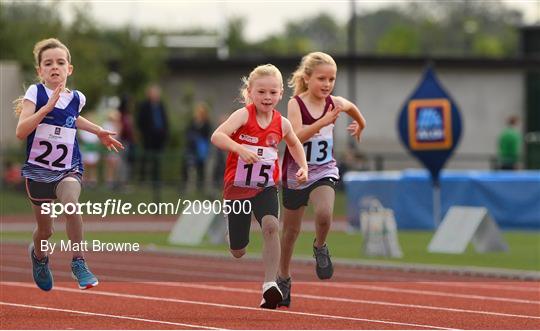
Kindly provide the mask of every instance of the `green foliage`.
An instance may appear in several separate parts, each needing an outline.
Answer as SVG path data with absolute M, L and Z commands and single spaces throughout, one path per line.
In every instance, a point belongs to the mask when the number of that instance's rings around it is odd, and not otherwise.
M 245 23 L 245 19 L 241 17 L 234 17 L 229 20 L 227 27 L 227 36 L 225 39 L 225 43 L 228 45 L 231 56 L 241 56 L 246 54 L 243 53 L 249 49 L 248 43 L 246 40 L 244 34 Z
M 165 33 L 147 30 L 139 30 L 128 26 L 120 28 L 100 28 L 88 13 L 91 9 L 91 3 L 76 3 L 71 6 L 74 17 L 71 22 L 63 22 L 56 7 L 59 3 L 25 2 L 0 2 L 0 58 L 20 61 L 27 84 L 35 81 L 34 61 L 32 53 L 33 45 L 39 40 L 54 36 L 65 42 L 71 50 L 75 71 L 69 83 L 87 94 L 89 109 L 93 108 L 102 96 L 123 93 L 128 93 L 141 97 L 147 84 L 158 79 L 166 72 L 165 59 L 170 53 L 162 44 L 156 47 L 144 47 L 144 40 L 151 35 L 160 39 Z M 367 53 L 399 55 L 432 55 L 459 56 L 468 55 L 498 57 L 516 55 L 518 42 L 518 27 L 522 22 L 521 13 L 508 9 L 499 1 L 485 2 L 460 0 L 449 2 L 412 2 L 358 14 L 356 18 L 356 48 L 359 53 Z M 252 43 L 247 41 L 244 34 L 246 23 L 244 17 L 233 17 L 228 22 L 225 39 L 231 56 L 264 55 L 300 55 L 310 51 L 321 50 L 336 54 L 347 52 L 347 22 L 340 23 L 329 14 L 320 14 L 287 23 L 283 31 Z M 206 49 L 193 49 L 188 51 L 174 50 L 175 54 L 185 56 L 215 56 Z M 186 35 L 207 35 L 217 32 L 194 27 L 184 31 Z M 108 78 L 111 68 L 123 78 L 118 85 L 112 85 Z
M 376 53 L 382 54 L 399 55 L 403 54 L 416 55 L 420 54 L 420 43 L 419 41 L 420 37 L 414 27 L 394 25 L 392 28 L 385 32 L 385 33 L 379 40 L 377 44 Z
M 253 44 L 251 51 L 257 53 L 265 55 L 272 54 L 278 55 L 289 54 L 303 54 L 312 51 L 326 49 L 331 49 L 337 52 L 345 52 L 346 36 L 344 28 L 338 25 L 332 17 L 327 14 L 320 14 L 313 17 L 304 19 L 298 22 L 291 22 L 286 25 L 284 34 L 273 35 Z
M 89 9 L 84 6 L 73 8 L 75 13 L 74 20 L 78 24 L 73 24 L 68 28 L 63 31 L 62 36 L 59 36 L 60 40 L 65 43 L 70 50 L 74 71 L 70 79 L 72 87 L 83 92 L 87 99 L 87 109 L 93 109 L 101 97 L 106 94 L 108 87 L 108 69 L 103 46 L 101 42 L 101 32 L 96 28 L 97 24 L 84 13 Z
M 499 1 L 473 1 L 457 0 L 440 2 L 424 1 L 407 3 L 384 8 L 371 12 L 364 12 L 356 16 L 356 48 L 358 53 L 373 53 L 383 55 L 427 55 L 460 56 L 481 56 L 496 57 L 517 55 L 518 37 L 517 27 L 522 23 L 521 13 L 508 9 Z M 335 54 L 345 53 L 347 49 L 347 25 L 338 23 L 333 17 L 327 14 L 319 14 L 314 16 L 286 24 L 284 32 L 272 35 L 250 45 L 243 38 L 244 23 L 239 19 L 230 22 L 234 28 L 229 30 L 228 44 L 232 55 L 243 55 L 248 48 L 251 54 L 297 55 L 316 50 L 326 51 Z
M 122 80 L 118 88 L 121 91 L 128 91 L 135 95 L 142 96 L 145 88 L 149 82 L 154 82 L 158 80 L 164 72 L 164 60 L 167 54 L 165 49 L 162 45 L 154 48 L 144 48 L 143 43 L 144 38 L 154 33 L 150 31 L 145 31 L 137 32 L 134 30 L 127 27 L 114 31 L 108 31 L 104 39 L 107 48 L 111 50 L 108 57 L 108 61 L 116 63 L 116 69 L 122 78 Z
M 320 14 L 310 18 L 304 19 L 297 23 L 295 22 L 287 24 L 285 34 L 286 39 L 296 40 L 303 39 L 308 41 L 312 48 L 311 50 L 315 50 L 325 48 L 330 48 L 339 52 L 345 50 L 344 46 L 346 41 L 346 36 L 343 28 L 338 25 L 330 15 L 326 14 Z M 303 52 L 308 51 L 304 49 L 298 49 L 298 51 Z
M 150 82 L 157 80 L 164 71 L 166 52 L 163 46 L 149 48 L 144 46 L 143 39 L 153 31 L 137 31 L 126 28 L 116 29 L 102 29 L 87 13 L 92 9 L 88 3 L 75 3 L 71 9 L 74 14 L 72 22 L 63 22 L 58 14 L 57 3 L 25 2 L 1 2 L 0 7 L 0 43 L 2 47 L 0 60 L 15 60 L 21 63 L 26 85 L 36 81 L 35 66 L 32 52 L 35 43 L 40 40 L 53 37 L 60 39 L 70 50 L 74 72 L 68 81 L 69 86 L 80 90 L 87 96 L 87 109 L 92 110 L 102 97 L 122 93 L 128 93 L 132 95 L 141 95 L 145 86 Z M 113 63 L 118 63 L 118 73 L 123 78 L 118 86 L 112 85 L 108 78 Z
M 19 3 L 15 2 L 11 3 L 0 2 L 0 45 L 2 45 L 0 55 L 0 59 L 9 59 L 19 61 L 25 73 L 26 78 L 31 81 L 35 81 L 36 74 L 33 53 L 32 55 L 34 44 L 39 40 L 60 35 L 63 29 L 63 25 L 58 12 L 51 7 L 45 7 L 39 3 Z

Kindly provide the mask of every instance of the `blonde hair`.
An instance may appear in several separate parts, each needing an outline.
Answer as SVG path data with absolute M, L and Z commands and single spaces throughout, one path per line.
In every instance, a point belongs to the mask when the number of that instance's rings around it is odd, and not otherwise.
M 35 61 L 36 67 L 39 67 L 41 60 L 42 53 L 47 50 L 57 48 L 63 49 L 66 53 L 68 62 L 71 63 L 71 57 L 69 49 L 65 46 L 62 42 L 55 38 L 45 39 L 40 41 L 35 44 L 33 52 Z
M 50 49 L 58 48 L 62 49 L 66 52 L 68 63 L 71 63 L 71 57 L 69 49 L 65 46 L 62 42 L 55 38 L 47 38 L 49 39 L 44 39 L 37 42 L 34 47 L 33 52 L 35 63 L 37 69 L 40 65 L 41 61 L 43 52 Z M 22 110 L 23 103 L 24 99 L 24 96 L 21 96 L 14 101 L 14 112 L 16 116 L 19 116 Z
M 313 52 L 304 56 L 301 61 L 300 64 L 296 70 L 292 75 L 288 82 L 288 86 L 294 90 L 293 95 L 298 95 L 303 92 L 307 91 L 308 87 L 304 79 L 304 75 L 310 76 L 313 72 L 315 67 L 322 64 L 327 64 L 335 66 L 337 70 L 337 64 L 331 56 L 325 53 L 321 52 Z
M 260 65 L 255 68 L 251 72 L 248 77 L 243 77 L 242 80 L 243 84 L 240 90 L 240 94 L 241 102 L 248 104 L 252 102 L 251 98 L 249 96 L 248 90 L 256 79 L 267 76 L 274 76 L 279 80 L 281 88 L 283 89 L 283 80 L 282 75 L 278 68 L 271 64 L 267 64 L 263 65 Z

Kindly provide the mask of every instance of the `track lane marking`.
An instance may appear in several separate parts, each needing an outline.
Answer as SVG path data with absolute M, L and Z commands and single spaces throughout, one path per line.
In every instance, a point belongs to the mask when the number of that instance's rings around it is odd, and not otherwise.
M 383 279 L 389 281 L 398 283 L 403 281 L 434 286 L 442 286 L 456 287 L 477 288 L 516 291 L 540 294 L 540 283 L 538 282 L 532 286 L 517 286 L 493 284 L 478 284 L 480 280 L 475 280 L 468 283 L 449 280 L 442 281 L 434 279 L 425 278 L 407 277 L 392 276 L 352 273 L 349 272 L 341 272 L 340 277 L 350 278 L 362 280 L 375 280 L 379 281 Z M 176 257 L 160 256 L 150 257 L 141 255 L 137 255 L 136 259 L 148 260 L 150 262 L 154 262 L 157 260 L 166 260 L 171 262 L 175 266 L 193 266 L 193 261 L 189 261 L 187 257 Z M 233 266 L 225 260 L 221 259 L 217 262 L 220 270 L 226 269 L 234 271 L 238 270 L 238 266 Z M 240 276 L 237 274 L 225 274 L 225 277 L 234 279 L 253 280 L 258 281 L 259 277 L 255 278 L 247 275 Z M 11 257 L 7 260 L 19 259 L 20 255 L 17 255 L 3 252 L 1 257 Z M 192 275 L 197 276 L 211 276 L 215 277 L 215 273 L 206 272 L 202 271 Z M 295 274 L 313 274 L 312 270 L 295 270 Z M 111 258 L 107 255 L 100 255 L 99 258 Z M 216 258 L 210 257 L 202 257 L 211 260 L 216 260 Z M 257 263 L 257 261 L 250 261 L 247 263 Z M 116 261 L 111 261 L 118 265 Z M 211 266 L 216 267 L 216 263 Z M 211 261 L 213 263 L 217 261 Z
M 455 328 L 412 323 L 388 321 L 353 317 L 302 312 L 295 311 L 275 310 L 265 310 L 258 308 L 225 304 L 170 298 L 154 297 L 150 296 L 101 291 L 97 290 L 83 291 L 76 289 L 61 287 L 57 287 L 53 288 L 57 291 L 61 291 L 87 295 L 98 295 L 112 297 L 126 298 L 153 301 L 207 306 L 230 309 L 245 310 L 267 313 L 284 314 L 305 316 L 322 318 L 327 319 L 345 320 L 363 322 L 396 325 L 431 329 L 448 330 L 455 330 Z M 15 282 L 2 282 L 1 285 L 8 286 L 12 286 L 28 288 L 35 288 L 35 285 Z
M 10 306 L 14 307 L 35 309 L 42 310 L 54 311 L 79 314 L 84 315 L 104 317 L 119 319 L 123 319 L 150 323 L 165 324 L 193 328 L 213 330 L 223 330 L 225 329 L 205 326 L 173 322 L 156 320 L 139 318 L 127 316 L 98 313 L 66 309 L 48 307 L 32 305 L 22 304 L 0 301 L 0 305 Z
M 425 295 L 451 297 L 455 298 L 466 299 L 487 300 L 505 302 L 532 304 L 540 304 L 540 301 L 502 297 L 487 296 L 479 295 L 463 294 L 448 292 L 425 290 L 404 289 L 381 286 L 371 285 L 350 284 L 342 282 L 339 283 L 335 282 L 326 283 L 322 282 L 317 286 L 342 288 L 351 289 L 360 289 L 376 291 L 401 293 Z M 181 275 L 214 278 L 222 280 L 223 278 L 227 279 L 249 281 L 260 281 L 260 277 L 242 275 L 227 273 L 205 272 L 178 270 L 173 271 L 169 268 L 164 268 L 148 267 L 142 268 L 131 265 L 123 265 L 120 263 L 114 263 L 93 262 L 92 266 L 101 267 L 110 270 L 124 271 L 128 270 L 160 274 Z M 297 284 L 308 283 L 306 282 L 297 282 Z M 15 261 L 15 259 L 8 259 L 11 261 Z M 16 261 L 20 261 L 19 257 Z
M 447 307 L 435 306 L 429 306 L 413 304 L 396 303 L 394 302 L 357 299 L 343 298 L 339 297 L 321 296 L 306 294 L 295 293 L 295 297 L 320 301 L 324 300 L 340 302 L 358 303 L 375 305 L 392 306 L 410 308 L 433 310 L 447 311 L 465 313 L 489 315 L 505 317 L 509 317 L 529 319 L 540 319 L 540 316 L 505 313 L 498 312 Z M 214 285 L 208 285 L 174 282 L 159 282 L 148 280 L 133 278 L 110 276 L 105 275 L 100 278 L 108 279 L 112 281 L 133 282 L 142 283 L 148 285 L 154 285 L 174 287 L 195 288 L 209 290 L 216 290 L 232 292 L 255 294 L 260 294 L 259 291 L 249 289 Z M 7 267 L 6 269 L 10 269 L 14 272 L 24 272 L 23 268 Z M 66 272 L 54 272 L 66 277 L 71 275 Z M 309 283 L 302 283 L 305 285 L 312 285 Z M 34 287 L 31 284 L 27 287 Z M 11 282 L 2 282 L 6 284 Z
M 485 300 L 505 302 L 516 303 L 533 304 L 540 305 L 540 301 L 534 300 L 518 299 L 502 297 L 489 296 L 475 295 L 461 294 L 448 292 L 436 291 L 422 290 L 404 289 L 400 289 L 389 287 L 373 285 L 348 284 L 344 283 L 325 283 L 324 286 L 331 287 L 343 288 L 352 289 L 360 289 L 378 291 L 403 293 L 423 295 L 439 296 L 469 299 Z

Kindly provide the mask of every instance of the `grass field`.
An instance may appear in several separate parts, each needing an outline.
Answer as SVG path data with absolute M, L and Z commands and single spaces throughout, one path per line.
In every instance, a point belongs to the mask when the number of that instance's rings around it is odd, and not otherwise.
M 400 231 L 399 236 L 399 241 L 404 254 L 403 258 L 398 259 L 367 257 L 362 254 L 362 236 L 357 233 L 332 232 L 328 239 L 332 256 L 340 258 L 390 261 L 398 263 L 420 263 L 465 266 L 475 266 L 530 270 L 540 270 L 540 232 L 512 231 L 504 232 L 504 237 L 510 248 L 508 252 L 479 254 L 470 246 L 464 254 L 436 254 L 427 252 L 427 246 L 433 236 L 433 232 L 413 231 Z M 137 242 L 143 245 L 153 244 L 159 246 L 174 247 L 167 242 L 168 233 L 162 232 L 129 232 L 125 233 L 117 232 L 89 232 L 85 235 L 87 240 L 98 239 L 102 241 L 117 242 Z M 29 214 L 29 203 L 24 192 L 18 192 L 2 190 L 0 199 L 1 215 Z M 114 191 L 114 198 L 133 203 L 153 201 L 153 191 L 148 186 L 141 186 L 125 192 L 119 191 Z M 303 232 L 299 237 L 296 247 L 295 256 L 311 257 L 312 253 L 312 242 L 315 234 L 308 232 Z M 200 199 L 212 197 L 193 194 L 184 197 L 174 187 L 164 187 L 161 193 L 161 201 L 168 202 L 175 201 L 179 198 L 186 199 Z M 103 201 L 111 197 L 111 190 L 102 188 L 84 190 L 80 201 Z M 344 193 L 338 191 L 336 195 L 335 212 L 335 217 L 345 217 L 346 205 L 346 198 Z M 262 246 L 261 233 L 252 233 L 248 253 L 260 253 Z M 7 240 L 12 239 L 29 241 L 32 233 L 26 232 L 9 233 L 0 233 L 0 240 Z M 227 252 L 227 246 L 204 243 L 198 247 L 176 246 L 198 250 L 206 250 Z M 53 236 L 54 240 L 65 239 L 64 231 L 60 231 Z M 306 216 L 311 217 L 311 210 L 307 210 Z
M 88 201 L 95 202 L 103 202 L 108 199 L 112 198 L 133 204 L 154 202 L 154 192 L 150 186 L 145 185 L 133 186 L 125 190 L 111 190 L 104 187 L 83 190 L 79 201 L 83 203 Z M 30 203 L 24 191 L 0 190 L 0 215 L 31 214 Z M 165 186 L 161 189 L 160 198 L 160 202 L 171 202 L 175 203 L 179 198 L 184 200 L 221 199 L 221 193 L 207 194 L 196 193 L 184 194 L 180 193 L 177 187 Z M 337 191 L 334 208 L 334 217 L 346 217 L 346 194 L 342 191 Z M 309 206 L 306 210 L 306 216 L 311 217 L 313 212 Z
M 470 245 L 464 254 L 436 254 L 427 252 L 427 246 L 433 234 L 432 232 L 409 231 L 400 231 L 399 236 L 399 241 L 404 254 L 403 258 L 398 259 L 367 257 L 362 254 L 362 236 L 358 234 L 351 234 L 340 232 L 332 232 L 327 240 L 333 257 L 352 259 L 358 259 L 374 261 L 389 261 L 399 263 L 413 263 L 464 266 L 471 266 L 531 270 L 540 271 L 540 232 L 504 232 L 504 237 L 510 248 L 508 252 L 478 254 Z M 151 244 L 164 247 L 181 247 L 196 250 L 206 250 L 222 252 L 228 252 L 226 245 L 215 245 L 207 243 L 194 247 L 169 245 L 167 241 L 168 233 L 164 232 L 150 233 L 128 233 L 114 232 L 110 233 L 98 232 L 89 232 L 85 235 L 87 240 L 97 239 L 106 242 L 137 242 L 143 245 Z M 300 236 L 296 245 L 295 256 L 311 257 L 312 253 L 311 245 L 315 234 L 308 232 L 303 232 Z M 29 241 L 32 233 L 26 232 L 0 233 L 0 240 L 22 240 Z M 262 246 L 261 234 L 257 232 L 251 234 L 251 241 L 248 248 L 248 253 L 260 253 Z M 65 234 L 60 231 L 53 236 L 53 241 L 66 239 Z

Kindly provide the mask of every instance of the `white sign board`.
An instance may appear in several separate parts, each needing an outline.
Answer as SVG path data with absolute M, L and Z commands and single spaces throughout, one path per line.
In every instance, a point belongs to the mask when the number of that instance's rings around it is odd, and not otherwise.
M 507 251 L 508 247 L 497 225 L 490 216 L 486 208 L 482 207 L 452 206 L 448 211 L 443 221 L 437 230 L 428 247 L 428 252 L 441 253 L 448 253 L 459 254 L 464 252 L 471 240 L 477 252 L 481 253 L 493 251 Z
M 226 222 L 222 214 L 214 214 L 191 214 L 181 215 L 177 220 L 169 235 L 168 242 L 172 244 L 195 245 L 199 245 L 203 240 L 205 235 L 208 233 L 211 243 L 221 243 L 218 238 L 222 238 L 222 242 L 225 240 Z

